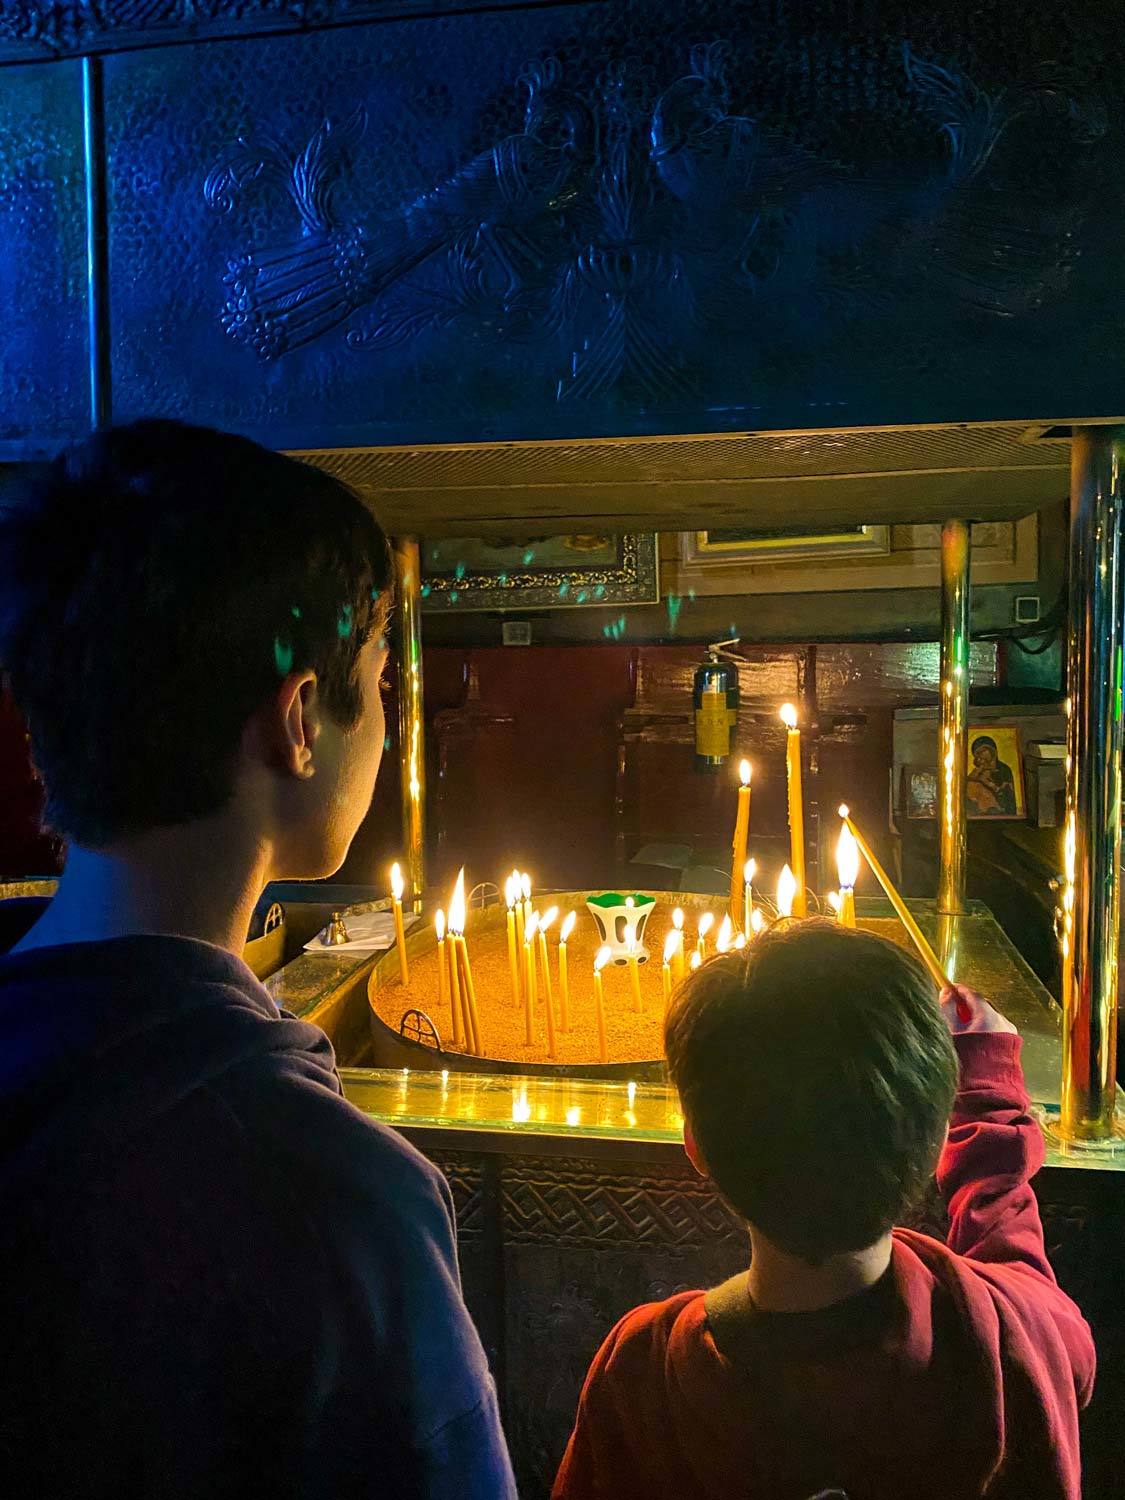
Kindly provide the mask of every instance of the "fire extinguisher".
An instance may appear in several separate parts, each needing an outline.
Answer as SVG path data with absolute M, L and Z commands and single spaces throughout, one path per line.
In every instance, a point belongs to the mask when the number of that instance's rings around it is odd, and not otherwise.
M 707 646 L 707 655 L 695 671 L 693 682 L 695 741 L 695 767 L 698 772 L 717 773 L 730 758 L 732 741 L 737 728 L 739 704 L 738 659 L 724 649 L 738 643 L 738 637 Z

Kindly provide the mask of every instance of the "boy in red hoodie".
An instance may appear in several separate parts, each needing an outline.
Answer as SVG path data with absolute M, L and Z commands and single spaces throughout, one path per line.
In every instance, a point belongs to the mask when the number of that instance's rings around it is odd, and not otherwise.
M 1079 1500 L 1081 1487 L 1077 1412 L 1091 1394 L 1095 1359 L 1089 1326 L 1052 1275 L 1030 1179 L 1044 1160 L 1041 1133 L 1028 1111 L 1016 1029 L 976 993 L 958 986 L 938 999 L 922 968 L 907 953 L 873 935 L 810 920 L 707 964 L 682 987 L 666 1021 L 666 1056 L 684 1108 L 686 1153 L 750 1228 L 751 1267 L 712 1292 L 688 1291 L 629 1312 L 609 1335 L 590 1368 L 553 1500 L 649 1500 L 658 1495 L 684 1500 L 803 1500 L 824 1495 L 867 1500 Z M 947 1243 L 892 1225 L 924 1190 L 935 1168 L 950 1217 Z

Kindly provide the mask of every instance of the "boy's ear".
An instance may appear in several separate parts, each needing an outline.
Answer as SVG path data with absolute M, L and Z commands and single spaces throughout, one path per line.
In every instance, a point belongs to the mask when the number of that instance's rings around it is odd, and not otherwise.
M 696 1142 L 690 1124 L 685 1120 L 683 1130 L 684 1148 L 689 1160 L 696 1171 L 701 1177 L 709 1177 L 709 1171 L 705 1160 Z
M 315 671 L 307 670 L 287 675 L 272 698 L 266 702 L 255 716 L 250 727 L 259 752 L 268 763 L 300 779 L 308 779 L 315 773 L 314 748 L 320 732 L 320 715 Z

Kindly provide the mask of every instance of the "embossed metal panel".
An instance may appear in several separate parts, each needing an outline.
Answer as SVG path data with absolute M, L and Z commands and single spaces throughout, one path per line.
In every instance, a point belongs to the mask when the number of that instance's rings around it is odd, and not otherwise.
M 80 64 L 7 68 L 0 73 L 0 457 L 48 446 L 84 430 L 87 419 L 83 142 Z
M 637 1 L 411 19 L 313 34 L 127 54 L 107 60 L 116 412 L 160 409 L 233 425 L 291 447 L 577 437 L 1117 414 L 1124 400 L 1114 261 L 1124 209 L 1120 109 L 1103 72 L 1117 41 L 1105 7 L 1033 5 L 969 17 L 950 4 L 921 20 L 905 4 L 661 5 Z

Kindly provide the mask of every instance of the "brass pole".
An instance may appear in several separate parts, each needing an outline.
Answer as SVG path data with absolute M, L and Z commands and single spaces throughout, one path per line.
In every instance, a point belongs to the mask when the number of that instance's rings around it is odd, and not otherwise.
M 403 537 L 395 539 L 396 611 L 399 681 L 399 741 L 402 813 L 403 856 L 410 887 L 408 900 L 414 911 L 420 911 L 425 878 L 425 802 L 426 776 L 424 734 L 423 667 L 420 606 L 420 553 L 417 538 Z
M 1071 447 L 1071 486 L 1065 852 L 1062 922 L 1063 1004 L 1061 1131 L 1069 1139 L 1094 1141 L 1109 1138 L 1114 1130 L 1116 1040 L 1118 993 L 1117 947 L 1120 897 L 1122 708 L 1121 461 L 1125 446 L 1125 428 L 1076 428 Z
M 966 794 L 968 730 L 971 564 L 971 532 L 967 520 L 951 519 L 943 523 L 941 535 L 940 863 L 939 868 L 938 911 L 946 916 L 964 912 L 967 868 Z

